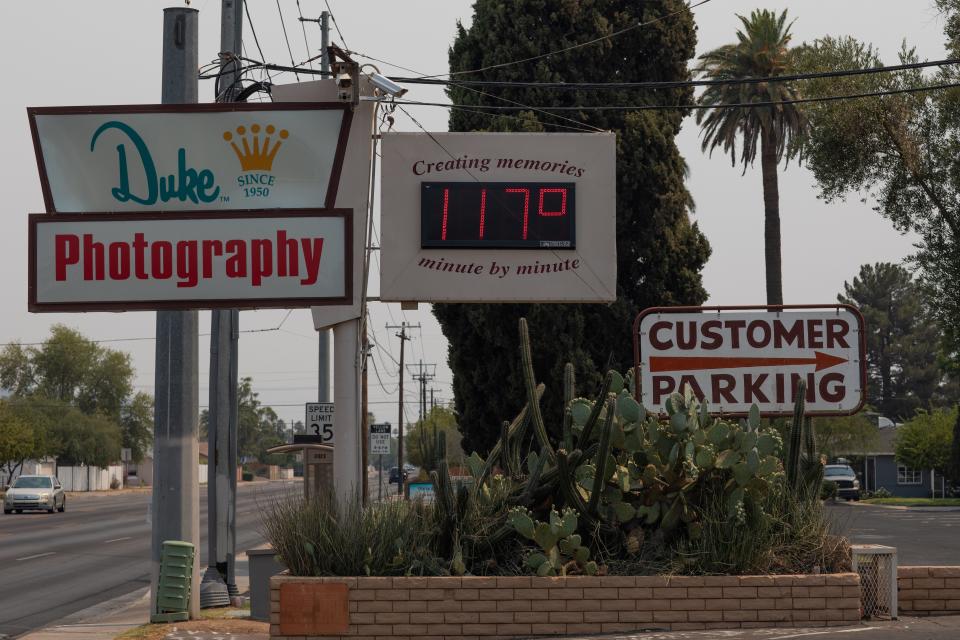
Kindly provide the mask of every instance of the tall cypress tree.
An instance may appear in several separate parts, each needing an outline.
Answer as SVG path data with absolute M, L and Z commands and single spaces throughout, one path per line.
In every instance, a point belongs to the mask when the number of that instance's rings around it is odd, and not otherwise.
M 529 318 L 535 369 L 547 386 L 543 401 L 545 416 L 558 432 L 562 408 L 561 373 L 567 360 L 575 364 L 580 392 L 588 394 L 608 367 L 623 371 L 633 364 L 631 325 L 637 312 L 649 306 L 701 304 L 706 298 L 700 273 L 710 253 L 709 243 L 688 216 L 694 202 L 683 184 L 687 167 L 674 142 L 685 114 L 683 110 L 565 111 L 561 115 L 617 134 L 617 301 L 609 305 L 476 304 L 436 304 L 433 309 L 449 342 L 449 363 L 454 375 L 455 404 L 466 450 L 488 451 L 500 433 L 500 424 L 525 403 L 519 360 L 518 317 Z M 681 0 L 638 2 L 634 0 L 476 0 L 471 28 L 460 26 L 449 54 L 450 72 L 470 71 L 523 59 L 606 36 L 601 42 L 528 62 L 455 76 L 455 80 L 566 82 L 607 82 L 672 81 L 689 79 L 687 63 L 693 57 L 696 38 L 692 16 Z M 481 92 L 453 84 L 447 91 L 455 106 L 504 106 L 509 101 L 537 106 L 688 104 L 694 99 L 690 88 L 647 90 L 557 90 L 523 87 L 483 88 Z M 449 121 L 450 131 L 565 131 L 573 123 L 532 109 L 506 115 L 453 109 Z M 660 19 L 615 36 L 616 31 Z

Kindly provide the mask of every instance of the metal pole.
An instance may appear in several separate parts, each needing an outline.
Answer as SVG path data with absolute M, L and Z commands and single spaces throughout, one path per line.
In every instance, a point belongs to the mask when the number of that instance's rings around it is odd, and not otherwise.
M 336 324 L 333 330 L 335 356 L 334 363 L 334 393 L 336 438 L 333 459 L 333 476 L 334 488 L 339 504 L 345 506 L 354 504 L 362 490 L 361 466 L 362 462 L 362 446 L 360 408 L 361 365 L 362 361 L 359 338 L 360 321 L 356 319 Z
M 378 501 L 382 500 L 382 491 L 383 487 L 382 476 L 383 465 L 382 464 L 383 460 L 383 456 L 381 453 L 378 457 Z
M 330 64 L 328 48 L 329 46 L 329 12 L 323 11 L 321 14 L 321 71 L 329 73 L 330 71 Z
M 230 595 L 236 595 L 235 569 L 236 485 L 237 377 L 239 311 L 235 309 L 212 310 L 210 351 L 207 492 L 208 496 L 208 562 L 210 567 L 215 567 L 227 585 Z M 221 72 L 216 98 L 218 102 L 229 102 L 234 100 L 239 92 L 239 76 L 235 71 L 239 66 L 242 32 L 243 0 L 221 0 Z
M 404 372 L 404 361 L 405 343 L 407 339 L 405 328 L 405 323 L 402 323 L 400 336 L 401 344 L 399 366 L 399 416 L 398 455 L 397 459 L 398 471 L 398 495 L 403 495 L 404 466 L 403 461 L 404 425 L 404 392 L 403 388 Z
M 156 611 L 157 587 L 162 541 L 178 540 L 192 543 L 195 547 L 190 615 L 197 618 L 199 611 L 199 542 L 198 421 L 199 404 L 198 369 L 198 315 L 196 311 L 159 311 L 156 320 L 156 352 L 154 450 L 155 471 L 152 498 L 151 581 L 151 610 Z M 162 100 L 164 104 L 196 103 L 198 98 L 198 12 L 194 9 L 179 7 L 164 9 L 163 29 Z
M 362 373 L 361 386 L 361 433 L 360 442 L 361 446 L 362 494 L 363 503 L 367 505 L 368 491 L 369 493 L 367 468 L 368 468 L 369 431 L 368 408 L 368 382 L 367 359 L 369 351 L 369 345 L 365 321 L 363 327 L 361 358 Z
M 318 402 L 330 402 L 330 329 L 323 328 L 318 331 Z M 329 13 L 325 11 L 321 15 L 321 35 L 322 39 L 321 50 L 321 71 L 330 72 L 328 48 L 329 44 Z

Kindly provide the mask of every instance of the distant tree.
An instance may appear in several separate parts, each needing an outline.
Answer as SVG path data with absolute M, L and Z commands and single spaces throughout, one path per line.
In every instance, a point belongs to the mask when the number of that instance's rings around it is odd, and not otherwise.
M 899 428 L 895 442 L 895 451 L 896 459 L 908 467 L 922 470 L 933 469 L 940 473 L 946 473 L 950 460 L 950 449 L 953 435 L 952 428 L 957 418 L 958 408 L 951 410 L 935 410 L 931 412 L 922 411 Z
M 19 416 L 10 405 L 10 401 L 0 400 L 0 465 L 7 479 L 11 478 L 20 471 L 24 462 L 35 454 L 37 447 L 37 435 L 33 426 Z
M 13 342 L 0 351 L 0 386 L 11 390 L 11 406 L 34 431 L 37 446 L 31 457 L 57 456 L 59 464 L 86 464 L 104 467 L 119 460 L 121 445 L 129 440 L 142 453 L 149 444 L 149 431 L 152 421 L 150 396 L 143 394 L 133 394 L 133 369 L 129 354 L 104 347 L 63 325 L 53 325 L 50 337 L 38 346 L 24 346 Z
M 121 408 L 132 392 L 133 370 L 129 354 L 103 347 L 88 339 L 78 332 L 63 325 L 54 325 L 51 330 L 51 336 L 38 347 L 24 347 L 18 344 L 7 345 L 0 353 L 0 386 L 10 389 L 15 397 L 40 396 L 71 404 L 87 414 L 100 413 L 114 419 L 119 418 Z
M 648 306 L 702 303 L 706 298 L 700 273 L 710 253 L 709 244 L 690 218 L 693 201 L 683 182 L 688 169 L 674 142 L 685 114 L 681 111 L 565 111 L 563 117 L 531 109 L 514 114 L 492 114 L 476 107 L 518 104 L 553 106 L 688 103 L 694 98 L 690 87 L 652 91 L 556 91 L 527 87 L 498 87 L 479 91 L 453 84 L 448 91 L 453 104 L 468 108 L 451 110 L 450 131 L 568 131 L 570 126 L 617 132 L 616 220 L 617 230 L 617 301 L 610 305 L 443 304 L 432 307 L 449 342 L 449 363 L 454 375 L 455 408 L 466 449 L 486 453 L 499 436 L 501 421 L 513 416 L 526 402 L 519 365 L 517 323 L 521 316 L 530 320 L 536 374 L 547 383 L 542 405 L 555 437 L 559 437 L 562 409 L 561 379 L 565 362 L 574 362 L 583 394 L 593 393 L 607 366 L 623 371 L 633 364 L 631 325 L 637 312 Z M 459 24 L 449 55 L 450 70 L 469 80 L 590 82 L 610 77 L 622 82 L 689 80 L 687 62 L 694 54 L 696 36 L 692 16 L 681 0 L 638 2 L 630 0 L 594 0 L 579 2 L 560 0 L 476 0 L 469 28 Z M 592 40 L 596 44 L 509 66 L 496 66 Z M 652 27 L 634 28 L 638 23 L 658 20 Z M 615 38 L 600 38 L 627 29 Z
M 733 163 L 741 162 L 745 171 L 754 163 L 759 145 L 763 186 L 766 289 L 767 304 L 783 304 L 781 261 L 781 242 L 777 167 L 780 161 L 791 158 L 794 138 L 802 133 L 805 120 L 797 104 L 780 104 L 775 106 L 751 107 L 732 106 L 697 111 L 697 121 L 702 127 L 702 149 L 710 152 L 719 147 L 729 154 Z M 739 16 L 743 29 L 737 31 L 737 42 L 719 47 L 700 56 L 700 63 L 694 70 L 701 77 L 713 80 L 735 80 L 740 78 L 781 76 L 791 72 L 790 31 L 793 22 L 787 22 L 787 9 L 778 15 L 774 11 L 754 10 L 749 17 Z M 704 106 L 758 102 L 781 102 L 796 99 L 798 95 L 789 81 L 745 84 L 716 84 L 707 86 L 698 101 Z M 738 139 L 740 143 L 739 159 L 737 151 Z
M 280 421 L 276 413 L 271 407 L 263 405 L 259 399 L 259 394 L 253 390 L 253 382 L 251 377 L 244 377 L 238 383 L 238 455 L 247 458 L 254 458 L 262 462 L 266 461 L 266 449 L 285 443 L 278 434 Z
M 869 450 L 878 440 L 877 427 L 863 412 L 852 416 L 838 417 L 816 417 L 814 421 L 817 444 L 822 453 L 831 459 L 844 454 L 861 454 Z
M 152 445 L 153 439 L 153 424 L 154 412 L 153 399 L 150 395 L 143 393 L 137 393 L 121 408 L 120 423 L 122 434 L 122 447 L 131 449 L 131 456 L 134 462 L 140 462 Z
M 439 432 L 445 434 L 447 454 L 446 459 L 449 466 L 454 467 L 464 466 L 465 455 L 461 447 L 462 437 L 457 428 L 457 417 L 451 408 L 436 406 L 429 411 L 427 416 L 413 427 L 405 437 L 405 443 L 407 447 L 407 459 L 410 463 L 428 471 L 434 470 L 436 465 L 436 437 Z
M 802 145 L 803 154 L 818 183 L 822 197 L 828 201 L 843 199 L 852 194 L 875 203 L 875 210 L 891 221 L 898 230 L 918 235 L 917 250 L 911 258 L 944 335 L 940 356 L 955 365 L 960 362 L 960 195 L 960 91 L 954 88 L 888 95 L 850 101 L 811 103 L 803 107 L 811 125 Z M 848 93 L 873 93 L 957 83 L 960 73 L 952 64 L 930 73 L 917 69 L 888 73 L 819 79 L 806 84 L 810 97 Z M 880 66 L 882 62 L 874 47 L 853 37 L 823 37 L 799 49 L 798 68 L 803 71 L 826 71 Z M 935 0 L 945 22 L 946 48 L 950 57 L 960 56 L 960 0 Z M 953 481 L 960 483 L 960 412 L 954 427 L 954 461 L 950 466 Z M 916 51 L 905 43 L 898 57 L 902 63 L 918 62 Z M 938 350 L 931 344 L 931 358 Z
M 857 307 L 865 318 L 868 382 L 868 403 L 891 419 L 902 420 L 912 416 L 918 408 L 929 409 L 945 376 L 936 357 L 932 357 L 931 348 L 941 343 L 941 332 L 934 317 L 925 303 L 922 290 L 904 267 L 890 263 L 861 266 L 859 273 L 852 281 L 844 283 L 844 293 L 838 295 L 838 301 Z
M 114 421 L 100 414 L 87 415 L 75 408 L 69 408 L 65 415 L 61 416 L 49 426 L 50 437 L 53 442 L 52 448 L 57 458 L 57 464 L 61 466 L 75 466 L 84 465 L 104 468 L 119 461 L 122 442 L 122 434 L 119 425 Z

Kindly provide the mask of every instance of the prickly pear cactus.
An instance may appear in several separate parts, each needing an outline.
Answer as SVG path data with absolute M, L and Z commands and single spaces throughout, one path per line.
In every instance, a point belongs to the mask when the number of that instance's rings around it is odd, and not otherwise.
M 589 548 L 583 545 L 581 536 L 575 533 L 578 525 L 577 512 L 567 508 L 561 514 L 554 510 L 550 511 L 548 523 L 535 520 L 530 512 L 522 508 L 516 508 L 509 513 L 508 520 L 510 526 L 523 537 L 534 542 L 540 548 L 527 556 L 525 564 L 539 576 L 561 576 L 571 574 L 595 575 L 598 570 L 596 562 L 589 560 L 590 554 Z

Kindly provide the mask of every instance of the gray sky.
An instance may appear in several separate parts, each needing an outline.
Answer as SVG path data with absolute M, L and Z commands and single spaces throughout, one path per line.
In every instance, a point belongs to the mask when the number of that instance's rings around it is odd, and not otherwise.
M 154 313 L 28 314 L 27 309 L 26 214 L 44 209 L 25 110 L 26 106 L 159 103 L 162 8 L 183 4 L 169 0 L 37 0 L 0 3 L 0 59 L 4 60 L 6 90 L 0 96 L 0 120 L 5 151 L 0 159 L 5 196 L 4 223 L 0 230 L 0 294 L 5 302 L 0 321 L 0 340 L 43 341 L 54 322 L 75 327 L 92 339 L 147 338 L 143 340 L 107 343 L 134 356 L 138 389 L 153 393 Z M 911 241 L 856 198 L 830 206 L 817 199 L 810 172 L 794 165 L 780 175 L 784 294 L 787 303 L 831 302 L 863 262 L 900 261 L 912 251 Z M 703 278 L 712 304 L 754 304 L 764 302 L 761 181 L 759 165 L 743 174 L 723 155 L 703 156 L 694 120 L 687 119 L 677 143 L 692 169 L 688 185 L 697 203 L 696 220 L 714 248 Z M 807 0 L 799 2 L 751 0 L 714 0 L 695 10 L 699 36 L 698 53 L 734 40 L 737 17 L 759 7 L 780 11 L 790 4 L 796 43 L 828 34 L 853 35 L 875 44 L 886 62 L 893 63 L 904 39 L 930 60 L 944 57 L 942 25 L 931 0 Z M 470 24 L 472 3 L 467 0 L 329 0 L 344 38 L 333 32 L 333 40 L 356 51 L 426 73 L 444 73 L 457 19 Z M 307 310 L 294 310 L 280 330 L 242 334 L 240 342 L 240 374 L 253 376 L 255 390 L 286 419 L 303 419 L 302 403 L 316 398 L 316 336 Z M 371 324 L 378 344 L 373 359 L 383 383 L 370 371 L 370 407 L 379 419 L 396 423 L 398 339 L 383 326 L 405 320 L 423 325 L 407 345 L 407 361 L 436 363 L 437 398 L 450 399 L 452 375 L 446 365 L 446 342 L 426 305 L 415 312 L 401 312 L 398 305 L 372 303 Z M 290 64 L 276 0 L 247 0 L 265 59 L 280 64 Z M 308 54 L 295 0 L 279 1 L 296 63 L 318 53 L 320 38 L 317 25 L 306 23 Z M 215 59 L 219 46 L 219 0 L 193 0 L 191 6 L 200 10 L 200 62 Z M 275 328 L 287 314 L 284 310 L 241 313 L 241 329 Z M 418 107 L 413 114 L 431 131 L 446 131 L 446 109 Z M 201 336 L 201 405 L 206 405 L 209 339 Z M 440 88 L 417 86 L 410 89 L 409 99 L 446 101 Z M 304 16 L 316 17 L 324 7 L 323 0 L 299 0 Z M 405 390 L 408 418 L 416 413 L 416 391 L 408 376 Z M 260 58 L 248 24 L 243 25 L 247 56 Z M 411 131 L 417 128 L 398 111 L 396 130 Z M 201 84 L 201 101 L 212 101 L 212 83 Z M 209 333 L 209 313 L 201 313 L 201 333 Z M 296 82 L 292 74 L 274 75 L 274 82 Z M 402 70 L 379 64 L 385 74 L 406 74 Z M 375 295 L 379 286 L 374 272 L 370 292 Z

